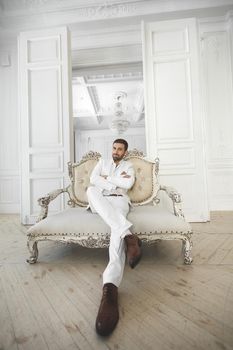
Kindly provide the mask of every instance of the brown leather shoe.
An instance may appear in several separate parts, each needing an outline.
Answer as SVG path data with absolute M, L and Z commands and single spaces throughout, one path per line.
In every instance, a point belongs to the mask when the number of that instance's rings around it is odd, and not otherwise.
M 106 336 L 110 334 L 114 329 L 116 326 L 119 319 L 118 302 L 118 289 L 115 285 L 111 283 L 108 283 L 103 285 L 103 293 L 98 313 L 96 320 L 96 330 L 98 334 L 102 336 Z
M 126 245 L 126 250 L 127 260 L 131 268 L 133 268 L 137 265 L 140 260 L 142 255 L 142 251 L 141 247 L 142 243 L 140 239 L 134 234 L 130 234 L 132 235 L 128 235 L 124 238 Z

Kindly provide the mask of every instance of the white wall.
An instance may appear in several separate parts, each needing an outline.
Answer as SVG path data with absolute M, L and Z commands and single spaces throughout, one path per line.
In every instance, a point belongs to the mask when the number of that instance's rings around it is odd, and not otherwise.
M 129 145 L 129 151 L 135 148 L 145 153 L 146 151 L 145 128 L 131 128 L 121 135 L 114 134 L 109 130 L 91 130 L 75 131 L 75 157 L 76 161 L 80 161 L 83 155 L 90 151 L 95 151 L 100 153 L 103 158 L 111 158 L 112 148 L 112 144 L 115 139 L 120 138 L 126 139 Z
M 202 78 L 203 92 L 203 105 L 205 117 L 206 141 L 208 151 L 206 157 L 206 161 L 208 172 L 208 182 L 209 204 L 211 210 L 233 210 L 233 145 L 232 141 L 233 119 L 233 109 L 232 105 L 233 101 L 232 84 L 233 51 L 232 47 L 233 37 L 233 26 L 231 18 L 221 18 L 220 22 L 207 19 L 201 21 L 200 28 L 200 40 L 202 40 L 202 48 L 201 59 L 203 70 Z M 19 195 L 20 191 L 19 182 L 19 165 L 20 163 L 18 141 L 18 113 L 17 90 L 17 43 L 10 45 L 0 45 L 1 58 L 0 63 L 0 181 L 0 212 L 19 212 Z M 106 55 L 102 57 L 101 48 L 98 48 L 99 62 L 106 62 Z M 85 61 L 85 56 L 91 50 L 87 49 L 88 52 L 82 51 L 81 66 L 83 66 Z M 7 52 L 10 56 L 10 65 L 4 65 Z M 137 32 L 133 32 L 135 37 L 134 43 L 138 44 L 139 37 Z M 139 61 L 141 55 L 137 48 L 138 55 L 135 60 Z M 74 47 L 76 57 L 78 63 L 78 50 Z M 85 152 L 85 150 L 80 150 L 80 154 Z M 107 49 L 103 47 L 103 52 Z M 128 55 L 129 60 L 132 55 Z M 130 149 L 132 144 L 130 140 Z M 121 35 L 125 35 L 122 31 Z
M 208 189 L 210 210 L 233 210 L 233 113 L 233 72 L 232 70 L 233 56 L 232 44 L 233 40 L 233 24 L 232 19 L 225 21 L 213 21 L 210 23 L 201 22 L 202 53 L 204 97 L 205 117 L 206 115 L 205 124 L 207 141 L 207 152 L 206 156 L 208 180 Z
M 0 212 L 5 213 L 19 213 L 20 186 L 19 175 L 19 152 L 18 132 L 19 128 L 18 121 L 17 83 L 17 47 L 15 43 L 11 45 L 0 45 Z

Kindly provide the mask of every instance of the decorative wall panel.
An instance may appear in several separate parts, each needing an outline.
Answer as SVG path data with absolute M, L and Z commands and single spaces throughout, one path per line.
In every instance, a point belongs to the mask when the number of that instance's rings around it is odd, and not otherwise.
M 230 169 L 218 169 L 209 171 L 208 175 L 209 191 L 211 210 L 215 211 L 216 210 L 233 210 L 233 168 Z
M 153 55 L 162 55 L 172 53 L 180 53 L 187 52 L 188 50 L 188 33 L 187 29 L 183 29 L 185 30 L 170 31 L 166 30 L 167 31 L 158 31 L 157 33 L 155 30 L 152 34 L 152 51 Z
M 59 60 L 60 58 L 60 38 L 58 37 L 51 37 L 53 38 L 48 38 L 34 39 L 28 40 L 28 63 L 35 63 L 43 61 L 48 61 Z
M 63 166 L 63 157 L 62 153 L 43 153 L 45 154 L 39 153 L 35 153 L 37 154 L 31 154 L 30 157 L 30 171 L 36 173 L 44 173 L 54 171 L 59 172 L 63 172 L 64 171 Z
M 19 213 L 20 188 L 20 184 L 19 175 L 14 176 L 7 175 L 9 176 L 0 175 L 0 213 Z
M 233 144 L 232 140 L 233 120 L 232 116 L 233 110 L 232 97 L 233 93 L 232 88 L 232 77 L 228 34 L 226 31 L 206 35 L 204 38 L 205 68 L 206 83 L 207 83 L 206 97 L 208 132 L 208 140 L 209 144 L 208 159 L 208 163 L 215 163 L 225 158 L 226 160 L 230 158 L 233 159 Z
M 61 127 L 61 113 L 62 115 L 61 106 L 60 81 L 60 73 L 58 68 L 47 68 L 43 69 L 29 70 L 28 84 L 29 88 L 29 98 L 30 102 L 29 107 L 30 140 L 30 147 L 52 147 L 61 145 L 62 140 Z
M 194 207 L 198 212 L 198 208 L 200 205 L 200 199 L 201 193 L 197 193 L 196 187 L 191 184 L 199 181 L 198 177 L 194 174 L 177 174 L 179 175 L 174 174 L 168 175 L 169 174 L 164 175 L 160 174 L 160 181 L 161 185 L 171 186 L 177 189 L 181 194 L 183 205 L 185 209 L 185 215 L 188 220 L 192 222 L 197 221 L 196 214 L 193 209 Z M 164 201 L 167 204 L 170 200 L 162 194 L 162 200 L 161 205 Z M 201 214 L 200 215 L 199 221 L 205 221 L 205 216 Z M 186 189 L 184 192 L 184 188 Z
M 192 148 L 178 148 L 172 147 L 163 148 L 159 147 L 159 155 L 161 160 L 160 162 L 162 169 L 166 170 L 169 169 L 182 169 L 186 170 L 187 168 L 192 172 L 195 167 L 195 156 L 194 149 Z
M 3 204 L 14 204 L 19 202 L 19 179 L 14 177 L 4 177 L 2 176 L 0 180 L 0 203 Z
M 37 203 L 38 197 L 44 196 L 48 192 L 67 185 L 67 171 L 66 166 L 67 162 L 73 160 L 72 133 L 72 128 L 71 109 L 72 105 L 70 93 L 71 89 L 70 73 L 69 44 L 69 37 L 67 29 L 63 27 L 39 31 L 25 32 L 20 34 L 19 43 L 19 63 L 20 87 L 19 92 L 21 101 L 20 106 L 20 122 L 22 169 L 21 186 L 21 219 L 24 224 L 30 224 L 34 223 L 39 210 Z M 49 212 L 55 212 L 64 208 L 64 202 L 60 199 L 52 204 L 52 210 Z
M 190 141 L 193 139 L 192 124 L 191 87 L 190 83 L 189 60 L 173 60 L 171 61 L 155 62 L 154 67 L 155 95 L 155 103 L 157 131 L 157 140 L 159 143 L 166 142 L 177 142 Z
M 0 70 L 0 213 L 19 213 L 20 184 L 19 157 L 18 117 L 17 110 L 17 50 L 15 46 L 8 45 L 3 48 L 0 45 L 0 51 L 6 52 L 5 59 L 1 61 Z
M 164 21 L 145 24 L 144 49 L 144 64 L 146 132 L 148 157 L 158 155 L 160 159 L 160 170 L 161 176 L 165 176 L 165 180 L 179 190 L 185 198 L 184 211 L 189 221 L 206 221 L 209 217 L 207 198 L 204 150 L 203 124 L 201 107 L 199 77 L 199 63 L 197 35 L 197 28 L 195 19 L 182 19 L 178 20 Z
M 231 21 L 231 26 L 226 26 L 222 23 L 220 28 L 212 30 L 213 25 L 205 25 L 202 35 L 203 40 L 202 51 L 205 93 L 205 98 L 207 141 L 207 156 L 208 182 L 208 189 L 210 210 L 233 210 L 233 117 L 233 83 L 232 60 L 233 56 L 232 45 L 232 37 L 231 30 L 233 25 Z

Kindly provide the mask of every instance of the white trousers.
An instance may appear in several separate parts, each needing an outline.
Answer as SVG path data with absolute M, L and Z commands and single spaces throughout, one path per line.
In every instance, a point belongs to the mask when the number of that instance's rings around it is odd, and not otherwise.
M 97 212 L 106 223 L 111 228 L 111 232 L 109 250 L 109 262 L 103 274 L 103 284 L 112 283 L 118 287 L 120 285 L 123 275 L 125 263 L 125 247 L 124 236 L 129 232 L 125 232 L 133 225 L 126 218 L 129 211 L 129 206 L 127 198 L 119 196 L 104 196 L 99 188 L 95 187 L 89 187 L 87 191 L 87 195 L 90 206 L 93 212 Z

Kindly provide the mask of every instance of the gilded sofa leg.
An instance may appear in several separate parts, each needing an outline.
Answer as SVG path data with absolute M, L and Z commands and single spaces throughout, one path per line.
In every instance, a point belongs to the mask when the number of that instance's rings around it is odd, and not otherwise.
M 184 264 L 190 265 L 191 264 L 193 260 L 191 256 L 192 244 L 192 242 L 190 237 L 184 237 L 186 238 L 182 241 L 183 247 L 184 260 Z
M 38 254 L 37 241 L 32 240 L 31 242 L 30 239 L 27 241 L 27 244 L 29 251 L 31 255 L 30 255 L 29 259 L 25 260 L 29 263 L 32 264 L 36 263 L 38 258 Z

